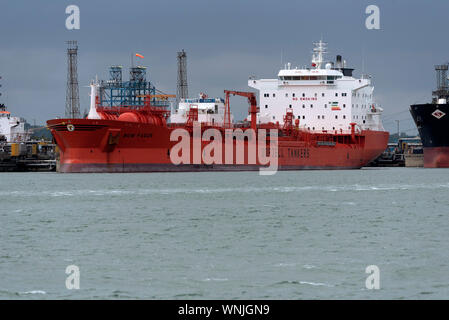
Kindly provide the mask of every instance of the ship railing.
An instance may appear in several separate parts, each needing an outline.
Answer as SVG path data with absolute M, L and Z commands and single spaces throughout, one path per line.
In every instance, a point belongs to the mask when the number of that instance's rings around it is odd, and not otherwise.
M 302 127 L 300 127 L 299 130 L 300 131 L 309 133 L 314 134 L 333 135 L 350 135 L 352 134 L 351 130 L 344 130 L 340 129 L 336 130 L 314 130 Z M 356 134 L 361 133 L 362 129 L 361 131 L 359 128 L 356 128 L 355 131 Z
M 302 133 L 309 134 L 316 134 L 325 136 L 338 135 L 343 135 L 347 136 L 352 134 L 352 130 L 344 130 L 340 129 L 336 130 L 314 130 L 302 127 L 296 128 L 292 125 L 292 130 L 297 130 Z M 200 121 L 201 127 L 205 127 L 221 129 L 224 128 L 223 123 L 224 122 L 220 122 Z M 251 127 L 250 122 L 242 122 L 240 123 L 235 123 L 231 125 L 231 129 L 246 129 Z M 282 130 L 282 126 L 271 123 L 271 126 L 268 125 L 265 129 L 269 128 Z M 181 123 L 178 122 L 169 124 L 174 127 L 182 127 L 186 125 L 185 121 Z M 358 127 L 355 128 L 355 134 L 360 134 L 362 130 Z
M 169 109 L 169 105 L 162 103 L 153 103 L 149 105 L 120 105 L 116 106 L 102 105 L 101 104 L 97 105 L 97 110 L 99 111 L 103 111 L 118 112 L 126 110 L 134 110 L 138 111 L 147 109 L 149 108 L 155 110 L 165 110 Z
M 222 121 L 220 122 L 201 121 L 200 121 L 197 122 L 203 127 L 207 127 L 222 128 L 224 127 Z M 182 123 L 176 122 L 178 123 L 172 123 L 173 126 L 185 126 L 186 124 L 186 122 L 180 122 Z

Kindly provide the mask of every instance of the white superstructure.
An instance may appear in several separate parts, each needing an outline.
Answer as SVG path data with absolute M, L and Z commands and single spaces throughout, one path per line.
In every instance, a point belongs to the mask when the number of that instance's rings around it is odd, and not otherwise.
M 15 142 L 24 141 L 28 138 L 28 134 L 25 129 L 25 120 L 21 118 L 11 116 L 10 112 L 6 110 L 6 107 L 2 104 L 0 104 L 0 140 L 8 142 Z
M 171 114 L 170 119 L 170 123 L 186 123 L 191 108 L 198 108 L 198 122 L 202 123 L 206 123 L 210 125 L 223 125 L 224 119 L 225 108 L 225 104 L 224 99 L 220 98 L 208 98 L 206 94 L 200 93 L 199 98 L 193 99 L 181 99 L 177 110 Z M 230 116 L 231 124 L 233 121 L 233 117 L 232 112 Z
M 285 68 L 279 71 L 277 79 L 248 79 L 248 86 L 259 90 L 259 101 L 260 111 L 258 115 L 258 123 L 270 122 L 282 124 L 287 109 L 293 109 L 294 119 L 299 119 L 301 127 L 313 131 L 336 131 L 347 130 L 351 128 L 350 123 L 356 123 L 359 128 L 365 130 L 375 130 L 384 131 L 381 120 L 382 108 L 375 105 L 373 94 L 374 88 L 369 77 L 363 75 L 361 79 L 352 77 L 352 69 L 346 67 L 346 63 L 338 55 L 336 63 L 323 61 L 326 50 L 326 44 L 320 40 L 314 47 L 311 68 L 293 68 L 290 63 L 286 64 Z

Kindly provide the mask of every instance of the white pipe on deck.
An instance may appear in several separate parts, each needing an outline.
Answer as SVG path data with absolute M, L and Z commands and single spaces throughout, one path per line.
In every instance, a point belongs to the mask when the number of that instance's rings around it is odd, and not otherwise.
M 87 119 L 101 119 L 101 116 L 97 113 L 96 106 L 96 99 L 98 86 L 98 82 L 96 82 L 92 81 L 90 85 L 91 89 L 90 100 L 90 108 L 89 113 L 87 117 Z

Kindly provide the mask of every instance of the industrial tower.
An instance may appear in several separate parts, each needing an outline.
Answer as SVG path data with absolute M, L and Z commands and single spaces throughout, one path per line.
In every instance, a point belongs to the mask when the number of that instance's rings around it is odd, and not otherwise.
M 448 64 L 445 64 L 441 65 L 436 65 L 435 68 L 437 80 L 437 89 L 431 93 L 434 97 L 434 103 L 436 103 L 438 99 L 442 98 L 447 99 L 449 99 L 449 90 L 447 74 L 448 68 Z
M 77 72 L 77 56 L 78 48 L 77 41 L 67 41 L 68 46 L 67 51 L 68 64 L 67 81 L 66 101 L 65 116 L 67 118 L 80 118 L 80 113 L 79 92 Z
M 187 73 L 187 65 L 186 67 L 187 61 L 186 53 L 183 49 L 182 51 L 177 53 L 178 65 L 177 89 L 176 102 L 176 106 L 178 106 L 181 99 L 185 99 L 188 98 L 188 94 Z

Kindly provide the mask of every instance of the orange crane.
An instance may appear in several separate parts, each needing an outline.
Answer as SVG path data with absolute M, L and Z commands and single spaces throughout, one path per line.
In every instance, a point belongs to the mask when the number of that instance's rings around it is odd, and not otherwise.
M 249 110 L 251 117 L 251 129 L 256 130 L 257 124 L 257 112 L 259 111 L 257 105 L 257 101 L 254 93 L 250 92 L 233 91 L 229 90 L 224 90 L 225 96 L 225 103 L 224 126 L 226 128 L 231 128 L 230 113 L 230 107 L 229 98 L 232 93 L 233 96 L 237 95 L 240 96 L 247 97 L 248 101 L 250 105 Z

